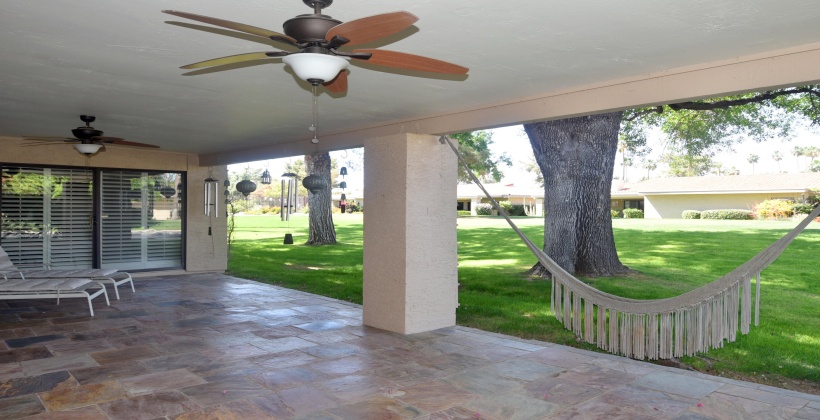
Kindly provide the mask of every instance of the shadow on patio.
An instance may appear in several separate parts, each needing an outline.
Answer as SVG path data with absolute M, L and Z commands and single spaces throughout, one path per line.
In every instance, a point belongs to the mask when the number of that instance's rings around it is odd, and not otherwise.
M 820 418 L 820 397 L 654 365 L 629 359 L 458 327 L 406 337 L 362 326 L 359 305 L 219 274 L 203 274 L 136 279 L 137 294 L 122 290 L 122 299 L 106 307 L 98 300 L 94 302 L 96 317 L 88 317 L 86 304 L 79 299 L 65 300 L 57 307 L 53 300 L 1 302 L 0 309 L 0 412 L 1 418 L 56 418 L 54 411 L 75 419 L 237 418 L 383 419 L 402 418 L 445 419 L 642 418 Z

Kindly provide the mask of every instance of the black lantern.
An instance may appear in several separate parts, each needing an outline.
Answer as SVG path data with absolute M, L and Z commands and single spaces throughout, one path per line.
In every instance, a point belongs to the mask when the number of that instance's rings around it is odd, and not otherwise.
M 342 167 L 340 170 L 340 174 L 341 176 L 345 176 L 348 175 L 348 172 L 346 167 Z
M 249 180 L 244 180 L 237 183 L 236 186 L 237 191 L 243 194 L 244 197 L 248 197 L 248 195 L 255 191 L 257 187 L 255 183 Z
M 265 169 L 261 177 L 261 183 L 267 185 L 271 184 L 271 177 L 270 172 L 266 169 Z
M 164 186 L 159 189 L 160 194 L 167 199 L 168 199 L 175 195 L 176 191 L 176 189 L 172 187 L 168 186 Z
M 313 193 L 317 193 L 327 186 L 327 183 L 325 179 L 316 175 L 309 175 L 303 179 L 303 186 L 311 192 Z
M 347 185 L 345 181 L 341 181 L 339 184 L 339 188 L 343 189 L 347 188 Z
M 344 193 L 342 193 L 340 199 L 342 201 L 346 200 L 346 194 Z

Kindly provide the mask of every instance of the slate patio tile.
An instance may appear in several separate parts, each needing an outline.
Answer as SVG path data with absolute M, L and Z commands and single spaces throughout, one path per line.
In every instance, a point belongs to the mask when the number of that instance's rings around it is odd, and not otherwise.
M 17 419 L 32 416 L 46 411 L 46 409 L 35 394 L 31 394 L 12 398 L 0 399 L 0 413 L 4 419 Z
M 414 418 L 419 417 L 425 413 L 419 409 L 408 405 L 392 398 L 381 396 L 376 396 L 358 402 L 337 407 L 325 409 L 326 412 L 344 419 L 364 419 L 371 418 L 383 420 L 397 420 Z
M 33 376 L 28 376 L 0 381 L 0 399 L 4 399 L 19 396 L 54 390 L 60 387 L 64 388 L 67 387 L 77 386 L 78 382 L 66 371 L 56 372 Z
M 149 370 L 137 363 L 126 362 L 128 363 L 120 363 L 70 370 L 71 374 L 77 379 L 79 383 L 83 385 L 127 378 L 144 374 Z
M 474 410 L 482 415 L 487 415 L 499 419 L 512 420 L 539 419 L 552 418 L 558 410 L 559 406 L 541 399 L 532 398 L 516 393 L 500 393 L 481 397 L 473 400 L 464 405 L 466 408 Z
M 58 389 L 51 391 L 38 394 L 45 407 L 50 411 L 57 411 L 81 407 L 108 402 L 126 397 L 125 393 L 120 384 L 114 380 L 108 382 L 94 383 L 75 387 Z
M 149 359 L 161 356 L 161 354 L 149 346 L 145 345 L 140 346 L 136 346 L 119 349 L 91 353 L 89 354 L 95 361 L 101 365 L 116 363 L 132 362 L 145 359 Z
M 710 380 L 698 378 L 683 374 L 665 371 L 656 371 L 640 378 L 634 381 L 633 384 L 660 391 L 694 398 L 702 398 L 708 395 L 722 386 L 722 383 Z
M 399 391 L 403 392 L 403 395 L 397 395 L 395 398 L 429 413 L 443 410 L 455 407 L 461 405 L 479 396 L 470 392 L 455 385 L 439 381 L 426 382 L 407 387 L 403 387 Z
M 206 383 L 206 380 L 185 369 L 178 369 L 169 371 L 155 372 L 127 378 L 120 381 L 128 396 L 131 397 L 146 394 L 153 393 L 159 390 L 177 389 Z
M 86 354 L 72 354 L 74 355 L 58 356 L 48 358 L 29 360 L 20 362 L 23 372 L 27 375 L 35 375 L 63 370 L 71 370 L 97 366 L 99 364 Z
M 223 404 L 202 409 L 191 411 L 175 416 L 169 416 L 174 420 L 275 420 L 283 418 L 281 417 L 276 417 L 269 413 L 263 410 L 257 405 L 247 400 L 238 400 Z
M 45 346 L 33 346 L 35 347 L 16 348 L 18 349 L 7 350 L 0 352 L 0 364 L 30 360 L 40 359 L 53 357 L 52 352 Z
M 68 338 L 62 334 L 47 334 L 49 335 L 36 336 L 21 338 L 12 338 L 4 340 L 9 349 L 16 349 L 48 343 L 63 342 L 68 341 Z
M 161 391 L 146 395 L 142 395 L 125 399 L 120 399 L 106 403 L 100 404 L 100 408 L 111 418 L 126 420 L 149 420 L 183 413 L 187 411 L 192 411 L 199 408 L 196 404 L 183 394 L 177 391 Z
M 111 420 L 98 406 L 94 405 L 69 410 L 54 412 L 44 412 L 34 416 L 25 418 L 27 420 Z
M 222 404 L 227 402 L 245 398 L 269 394 L 273 392 L 261 384 L 248 378 L 240 377 L 235 377 L 224 380 L 197 385 L 180 389 L 181 392 L 195 401 L 202 407 L 207 407 Z

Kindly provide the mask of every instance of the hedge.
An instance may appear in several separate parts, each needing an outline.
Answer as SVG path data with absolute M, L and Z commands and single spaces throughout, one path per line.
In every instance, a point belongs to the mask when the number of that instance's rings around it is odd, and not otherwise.
M 467 211 L 459 210 L 458 212 L 457 210 L 457 215 L 460 216 L 469 216 L 471 215 L 471 211 Z
M 623 210 L 624 219 L 625 218 L 635 219 L 638 218 L 644 218 L 644 214 L 642 210 L 635 208 L 628 208 Z
M 731 220 L 748 220 L 753 219 L 753 212 L 749 210 L 739 209 L 720 209 L 718 210 L 706 210 L 701 212 L 701 219 L 708 219 Z
M 620 212 L 616 210 L 612 210 L 610 211 L 611 215 L 611 218 L 615 219 L 616 218 L 620 218 Z
M 491 215 L 492 213 L 493 206 L 491 204 L 487 203 L 481 203 L 476 205 L 475 210 L 477 215 Z
M 685 219 L 701 219 L 701 211 L 695 210 L 686 210 L 682 212 L 682 218 Z

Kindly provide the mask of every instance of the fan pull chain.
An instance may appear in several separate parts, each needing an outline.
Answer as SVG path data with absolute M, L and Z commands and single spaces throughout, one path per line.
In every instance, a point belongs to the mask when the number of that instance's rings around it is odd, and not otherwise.
M 313 123 L 311 127 L 311 131 L 313 131 L 314 136 L 311 142 L 314 144 L 318 144 L 319 142 L 317 135 L 318 135 L 318 101 L 317 86 L 313 84 L 312 88 L 313 98 Z

